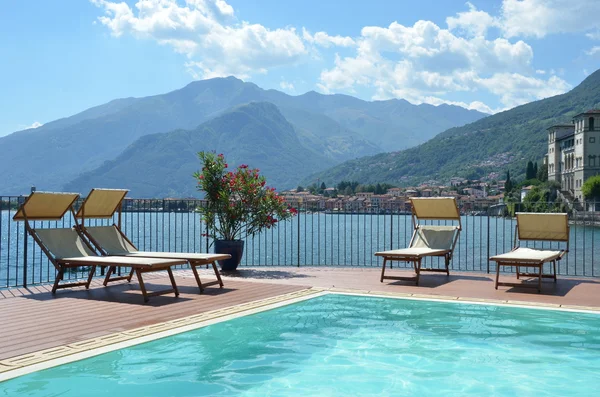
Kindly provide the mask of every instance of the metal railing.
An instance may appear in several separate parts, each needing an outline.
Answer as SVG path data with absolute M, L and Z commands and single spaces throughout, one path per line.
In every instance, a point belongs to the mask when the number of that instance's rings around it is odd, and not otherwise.
M 258 235 L 247 239 L 241 266 L 381 266 L 381 259 L 372 255 L 378 251 L 406 247 L 412 235 L 411 217 L 406 212 L 383 210 L 378 213 L 318 210 L 315 206 L 300 206 L 298 216 Z M 202 236 L 206 231 L 199 214 L 193 210 L 202 204 L 200 200 L 186 199 L 126 199 L 123 206 L 122 229 L 141 251 L 206 252 L 212 250 L 212 240 Z M 551 203 L 528 207 L 523 204 L 496 205 L 491 207 L 479 207 L 472 203 L 462 205 L 462 230 L 451 264 L 451 270 L 485 272 L 495 271 L 495 263 L 487 261 L 489 257 L 510 250 L 513 246 L 516 220 L 510 215 L 517 211 L 564 211 L 561 207 Z M 55 269 L 31 237 L 27 236 L 23 223 L 11 220 L 24 197 L 0 196 L 0 288 L 29 286 L 54 281 Z M 600 275 L 600 264 L 596 263 L 600 255 L 600 212 L 588 212 L 571 213 L 570 253 L 559 263 L 558 271 L 560 275 L 593 277 Z M 61 221 L 33 221 L 33 228 L 69 227 L 75 224 L 68 213 Z M 114 220 L 89 220 L 86 224 L 99 226 L 118 222 L 116 215 Z M 68 273 L 67 278 L 81 278 L 87 274 L 82 270 Z M 395 261 L 394 266 L 409 266 Z M 584 203 L 584 208 L 598 208 Z M 542 246 L 537 247 L 557 247 L 557 244 Z M 436 258 L 431 265 L 436 265 Z

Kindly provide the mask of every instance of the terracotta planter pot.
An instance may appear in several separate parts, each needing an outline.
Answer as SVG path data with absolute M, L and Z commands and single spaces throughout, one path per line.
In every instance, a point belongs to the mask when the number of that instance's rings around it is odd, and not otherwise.
M 226 260 L 219 260 L 218 262 L 220 266 L 222 271 L 235 271 L 241 261 L 243 253 L 244 247 L 244 240 L 215 240 L 214 247 L 215 253 L 220 253 L 227 254 L 231 255 L 231 258 Z

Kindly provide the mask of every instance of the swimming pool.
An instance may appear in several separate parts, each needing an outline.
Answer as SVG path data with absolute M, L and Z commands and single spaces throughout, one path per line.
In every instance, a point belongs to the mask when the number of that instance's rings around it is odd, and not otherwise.
M 197 396 L 203 395 L 282 396 L 370 395 L 443 396 L 453 395 L 470 396 L 492 395 L 497 396 L 534 395 L 539 396 L 594 395 L 600 391 L 600 317 L 596 314 L 497 306 L 330 294 L 291 305 L 231 320 L 196 330 L 41 371 L 0 383 L 0 395 L 13 396 Z

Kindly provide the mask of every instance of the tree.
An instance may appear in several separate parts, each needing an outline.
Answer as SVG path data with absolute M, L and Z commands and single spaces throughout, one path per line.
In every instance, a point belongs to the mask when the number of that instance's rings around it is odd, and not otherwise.
M 513 189 L 513 184 L 510 178 L 510 173 L 511 172 L 507 171 L 507 175 L 505 185 L 505 191 L 507 194 L 511 192 Z
M 596 175 L 589 178 L 583 183 L 582 188 L 582 193 L 584 197 L 588 200 L 600 200 L 600 175 Z
M 322 189 L 323 191 L 327 188 L 325 183 L 323 182 L 322 182 L 320 187 L 321 191 Z
M 537 179 L 543 182 L 546 182 L 548 179 L 548 165 L 546 164 L 542 164 L 542 166 L 538 169 L 537 174 Z
M 533 172 L 534 170 L 533 174 L 533 178 L 537 178 L 538 170 L 538 164 L 536 161 L 534 164 Z
M 532 179 L 536 177 L 536 175 L 534 172 L 534 166 L 532 162 L 533 161 L 528 161 L 526 169 L 526 175 L 525 179 L 528 180 Z
M 304 190 L 304 188 L 303 187 L 299 185 L 296 190 L 296 192 L 303 192 Z

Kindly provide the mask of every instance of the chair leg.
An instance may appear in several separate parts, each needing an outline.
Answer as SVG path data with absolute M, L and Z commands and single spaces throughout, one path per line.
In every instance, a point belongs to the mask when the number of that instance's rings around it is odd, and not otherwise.
M 134 273 L 134 269 L 132 268 L 127 279 L 128 282 L 131 282 L 132 277 Z
M 420 274 L 421 264 L 421 260 L 420 258 L 415 262 L 416 280 L 416 284 L 418 287 L 419 283 Z
M 387 258 L 384 257 L 382 268 L 380 282 L 383 282 L 384 278 L 385 270 L 386 266 Z
M 191 267 L 195 278 L 201 293 L 203 293 L 204 289 L 202 285 L 200 277 L 196 267 L 193 263 L 191 263 Z
M 88 277 L 87 282 L 85 286 L 86 290 L 87 288 L 88 290 L 91 283 L 93 277 L 95 273 L 96 267 L 96 265 L 92 265 Z
M 220 286 L 220 288 L 223 288 L 224 285 L 222 280 L 215 261 L 213 261 L 212 264 L 213 269 Z
M 500 262 L 497 262 L 496 267 L 496 274 L 495 283 L 495 287 L 496 291 L 498 289 L 499 275 L 501 265 Z
M 140 269 L 135 269 L 136 277 L 137 275 L 139 285 L 144 299 L 144 302 L 148 302 L 150 300 L 149 299 L 142 276 L 141 271 Z
M 167 270 L 171 283 L 175 293 L 175 296 L 178 297 L 179 295 L 178 287 L 177 286 L 175 282 L 174 276 L 171 268 L 169 267 Z
M 450 259 L 449 255 L 446 255 L 445 258 L 445 264 L 447 276 L 449 276 L 449 267 Z
M 59 281 L 62 280 L 64 272 L 64 268 L 62 267 L 60 267 L 57 275 L 54 282 L 52 290 L 52 294 L 55 294 L 57 289 L 58 289 Z
M 106 273 L 106 275 L 103 284 L 105 286 L 107 286 L 108 283 L 112 274 L 115 270 L 115 267 L 111 265 Z

